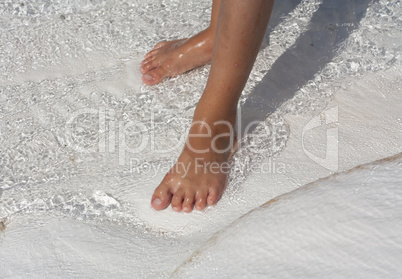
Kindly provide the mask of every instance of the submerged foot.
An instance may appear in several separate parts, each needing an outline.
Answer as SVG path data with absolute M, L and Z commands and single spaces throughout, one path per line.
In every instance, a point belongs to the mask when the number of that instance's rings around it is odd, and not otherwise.
M 154 209 L 159 210 L 165 209 L 170 203 L 174 211 L 191 212 L 194 207 L 198 210 L 202 210 L 208 205 L 213 205 L 218 201 L 226 187 L 227 177 L 229 170 L 228 160 L 233 152 L 235 144 L 234 136 L 222 137 L 223 133 L 212 133 L 216 136 L 211 138 L 203 137 L 187 142 L 183 151 L 176 163 L 166 175 L 160 185 L 156 188 L 152 197 L 151 204 Z
M 161 42 L 156 45 L 153 50 L 146 54 L 144 59 L 141 64 L 140 70 L 143 75 L 142 79 L 145 84 L 152 85 L 159 83 L 166 77 L 174 77 L 185 72 L 207 63 L 211 60 L 213 44 L 214 32 L 207 28 L 191 38 L 172 41 Z

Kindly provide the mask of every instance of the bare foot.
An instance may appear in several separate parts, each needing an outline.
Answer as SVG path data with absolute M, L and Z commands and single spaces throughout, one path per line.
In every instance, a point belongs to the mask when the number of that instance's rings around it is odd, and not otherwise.
M 159 210 L 165 209 L 170 203 L 174 211 L 192 212 L 194 205 L 197 210 L 202 210 L 208 205 L 213 205 L 218 201 L 226 187 L 227 177 L 229 170 L 228 160 L 233 152 L 235 144 L 234 135 L 222 137 L 225 132 L 212 133 L 213 137 L 202 137 L 189 139 L 182 153 L 179 157 L 176 163 L 166 175 L 160 185 L 156 188 L 152 197 L 151 204 L 154 209 Z M 208 150 L 209 151 L 200 153 L 198 151 Z
M 205 29 L 196 35 L 188 39 L 184 39 L 178 40 L 161 42 L 156 45 L 153 50 L 146 54 L 144 59 L 141 64 L 140 70 L 143 75 L 142 79 L 145 84 L 152 85 L 159 83 L 166 77 L 174 77 L 185 72 L 210 62 L 212 55 L 214 32 L 209 29 Z

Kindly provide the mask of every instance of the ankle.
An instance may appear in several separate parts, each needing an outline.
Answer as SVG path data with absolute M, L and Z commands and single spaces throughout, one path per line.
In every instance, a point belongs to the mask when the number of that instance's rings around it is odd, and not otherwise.
M 209 26 L 205 29 L 203 30 L 209 37 L 210 38 L 213 40 L 215 36 L 215 32 L 216 28 L 215 26 L 210 26 L 212 25 Z
M 228 106 L 227 103 L 219 104 L 218 102 L 214 103 L 209 102 L 208 98 L 201 98 L 195 110 L 193 118 L 193 122 L 201 123 L 209 127 L 211 132 L 222 132 L 222 130 L 227 130 L 234 129 L 236 121 L 237 113 L 237 107 L 233 106 Z
M 198 36 L 202 36 L 202 40 L 204 43 L 204 49 L 212 58 L 212 52 L 214 43 L 215 33 L 215 28 L 209 27 L 206 28 L 199 33 L 198 32 Z
M 220 157 L 225 158 L 226 154 L 231 152 L 233 148 L 236 141 L 236 133 L 234 125 L 231 121 L 221 120 L 223 119 L 211 122 L 202 120 L 193 120 L 185 146 L 185 150 L 190 153 L 197 157 L 207 155 L 212 152 Z

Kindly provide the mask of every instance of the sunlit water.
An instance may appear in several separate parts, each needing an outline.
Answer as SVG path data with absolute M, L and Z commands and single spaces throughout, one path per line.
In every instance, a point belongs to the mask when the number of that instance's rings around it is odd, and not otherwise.
M 138 69 L 142 56 L 159 41 L 189 36 L 207 27 L 210 14 L 210 1 L 76 1 L 4 1 L 0 3 L 0 151 L 0 219 L 9 221 L 19 216 L 60 216 L 97 224 L 113 223 L 130 227 L 140 234 L 175 235 L 180 232 L 162 231 L 154 228 L 138 217 L 137 207 L 125 199 L 125 195 L 136 193 L 136 184 L 151 181 L 149 188 L 154 186 L 180 153 L 195 107 L 205 85 L 210 66 L 202 67 L 153 87 L 142 85 Z M 330 101 L 334 92 L 342 86 L 367 73 L 386 70 L 401 63 L 402 14 L 400 1 L 342 1 L 338 5 L 333 1 L 290 1 L 277 1 L 265 40 L 240 101 L 238 129 L 243 135 L 239 149 L 231 161 L 232 167 L 226 196 L 228 200 L 239 199 L 242 183 L 251 174 L 248 167 L 280 152 L 285 148 L 289 135 L 289 128 L 283 117 L 286 113 L 294 114 L 305 113 L 316 114 Z M 255 120 L 260 121 L 259 125 L 245 132 L 246 125 Z

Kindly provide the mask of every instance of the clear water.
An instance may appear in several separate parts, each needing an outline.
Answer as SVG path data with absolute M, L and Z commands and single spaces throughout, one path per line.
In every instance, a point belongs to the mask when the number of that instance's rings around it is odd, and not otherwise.
M 157 230 L 138 217 L 138 209 L 125 196 L 136 192 L 136 184 L 148 182 L 151 189 L 164 172 L 160 169 L 154 176 L 149 176 L 149 168 L 156 165 L 170 166 L 179 154 L 195 107 L 205 85 L 210 66 L 202 67 L 153 87 L 141 85 L 138 67 L 142 56 L 159 41 L 189 36 L 207 27 L 210 14 L 210 1 L 98 1 L 0 1 L 0 154 L 0 218 L 9 222 L 18 216 L 61 216 L 96 224 L 113 223 L 128 226 L 142 232 L 164 235 L 178 233 Z M 251 174 L 247 167 L 250 162 L 259 162 L 280 152 L 285 148 L 289 135 L 289 128 L 283 117 L 286 113 L 314 115 L 328 103 L 337 89 L 367 73 L 374 72 L 400 65 L 402 48 L 402 10 L 400 1 L 347 0 L 343 1 L 289 1 L 277 1 L 268 32 L 239 104 L 241 128 L 254 120 L 260 120 L 260 125 L 242 137 L 241 146 L 231 162 L 233 166 L 225 196 L 230 200 L 239 199 L 243 181 Z M 140 151 L 132 150 L 144 143 Z

